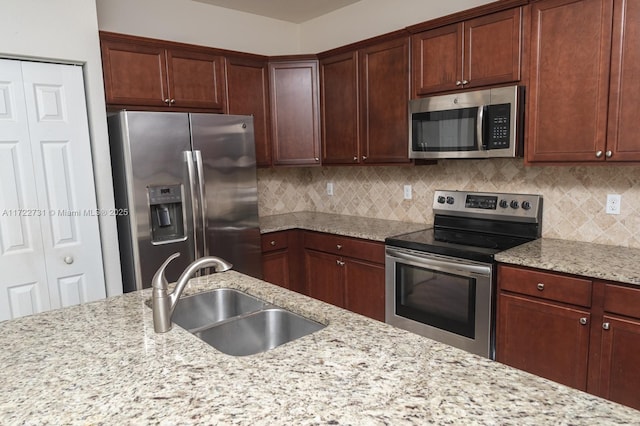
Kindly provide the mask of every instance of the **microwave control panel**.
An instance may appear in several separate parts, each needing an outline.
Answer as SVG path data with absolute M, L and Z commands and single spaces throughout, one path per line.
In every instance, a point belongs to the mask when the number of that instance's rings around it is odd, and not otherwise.
M 486 116 L 485 123 L 487 123 L 485 138 L 486 142 L 486 149 L 504 149 L 509 148 L 510 142 L 511 114 L 511 106 L 508 102 L 504 104 L 500 104 L 488 105 L 485 112 Z

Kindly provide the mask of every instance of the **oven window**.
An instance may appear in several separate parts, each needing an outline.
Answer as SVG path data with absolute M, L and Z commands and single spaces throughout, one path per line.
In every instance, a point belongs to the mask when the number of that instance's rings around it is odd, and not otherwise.
M 433 112 L 413 113 L 412 118 L 413 151 L 437 152 L 442 151 L 468 151 L 477 150 L 476 136 L 478 107 Z
M 396 314 L 403 317 L 447 331 L 470 338 L 475 338 L 475 311 L 476 279 L 442 272 L 399 263 L 396 263 Z

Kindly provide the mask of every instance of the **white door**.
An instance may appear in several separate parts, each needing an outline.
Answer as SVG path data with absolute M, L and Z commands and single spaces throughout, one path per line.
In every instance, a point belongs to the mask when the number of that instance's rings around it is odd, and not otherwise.
M 33 312 L 17 311 L 12 306 L 13 301 L 6 296 L 19 280 L 11 282 L 0 273 L 0 290 L 6 293 L 0 299 L 7 299 L 10 313 L 0 312 L 0 320 L 37 312 L 50 308 L 63 307 L 104 298 L 106 294 L 104 279 L 98 222 L 98 215 L 111 212 L 97 212 L 82 71 L 78 66 L 12 61 L 0 61 L 0 70 L 4 69 L 5 63 L 20 63 L 25 113 L 27 117 L 31 167 L 30 172 L 12 177 L 19 188 L 38 201 L 34 211 L 39 222 L 39 237 L 45 262 L 30 261 L 33 269 L 45 267 L 47 283 L 46 292 L 39 287 L 41 300 L 48 296 L 48 303 L 33 304 Z M 2 270 L 13 267 L 9 260 L 7 265 L 2 264 Z M 3 225 L 0 229 L 4 237 L 5 230 Z M 14 269 L 11 274 L 23 273 Z M 13 64 L 6 64 L 8 68 L 14 68 Z M 6 209 L 3 199 L 1 209 Z
M 31 147 L 22 79 L 21 65 L 19 61 L 0 60 L 0 292 L 0 321 L 50 309 L 50 305 L 43 244 L 40 225 L 42 212 L 38 203 L 32 160 Z

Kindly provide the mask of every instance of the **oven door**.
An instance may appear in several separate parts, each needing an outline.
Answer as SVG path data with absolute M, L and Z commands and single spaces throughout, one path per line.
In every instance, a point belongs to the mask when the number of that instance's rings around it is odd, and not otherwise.
M 387 323 L 488 358 L 494 358 L 492 311 L 492 275 L 493 265 L 445 256 L 387 246 L 386 251 L 386 295 L 385 318 Z

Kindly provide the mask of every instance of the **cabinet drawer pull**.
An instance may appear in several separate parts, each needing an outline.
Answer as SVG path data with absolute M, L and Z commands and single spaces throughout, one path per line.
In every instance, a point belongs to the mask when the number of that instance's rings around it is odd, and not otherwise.
M 270 245 L 273 246 L 277 245 L 276 244 L 276 243 L 273 239 L 271 242 L 270 240 Z
M 343 245 L 337 244 L 336 247 L 338 250 L 341 250 L 342 246 Z
M 579 321 L 581 325 L 586 325 L 587 323 L 587 318 L 585 317 L 581 317 Z
M 608 322 L 606 322 L 602 324 L 602 328 L 605 330 L 609 330 L 610 328 L 610 323 Z
M 545 286 L 544 283 L 539 283 L 537 284 L 537 288 L 539 291 L 543 291 Z

